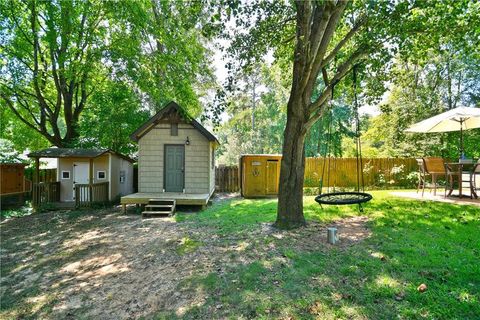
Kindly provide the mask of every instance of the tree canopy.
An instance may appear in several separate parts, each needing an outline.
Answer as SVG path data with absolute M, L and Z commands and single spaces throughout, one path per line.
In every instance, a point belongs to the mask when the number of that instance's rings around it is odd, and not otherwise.
M 145 110 L 156 110 L 170 100 L 175 100 L 188 108 L 191 113 L 198 115 L 201 111 L 199 100 L 213 82 L 206 41 L 211 31 L 203 31 L 209 14 L 204 2 L 192 2 L 186 7 L 182 1 L 165 2 L 161 1 L 111 2 L 107 1 L 64 1 L 56 2 L 28 0 L 24 1 L 3 1 L 0 5 L 1 16 L 0 20 L 1 66 L 0 101 L 18 121 L 14 122 L 3 122 L 4 127 L 13 126 L 4 133 L 14 139 L 8 132 L 28 129 L 55 146 L 78 146 L 94 138 L 101 128 L 92 126 L 106 123 L 94 122 L 90 123 L 80 118 L 84 112 L 106 116 L 112 114 L 117 102 L 128 101 L 130 111 L 137 120 Z M 112 127 L 128 125 L 129 129 L 139 121 L 124 124 L 125 117 L 118 116 L 110 118 Z M 99 142 L 107 147 L 119 145 L 111 141 L 117 133 L 110 130 L 110 139 L 100 138 Z M 105 103 L 110 94 L 110 103 Z

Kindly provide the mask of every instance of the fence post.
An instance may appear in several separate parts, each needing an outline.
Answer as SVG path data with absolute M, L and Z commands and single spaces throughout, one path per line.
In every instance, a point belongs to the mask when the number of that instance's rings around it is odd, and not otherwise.
M 77 186 L 74 187 L 75 197 L 75 207 L 78 208 L 79 206 L 80 201 L 79 200 L 80 196 L 79 187 Z
M 94 175 L 93 170 L 93 160 L 94 159 L 90 158 L 89 165 L 89 203 L 91 204 L 93 201 L 93 179 Z

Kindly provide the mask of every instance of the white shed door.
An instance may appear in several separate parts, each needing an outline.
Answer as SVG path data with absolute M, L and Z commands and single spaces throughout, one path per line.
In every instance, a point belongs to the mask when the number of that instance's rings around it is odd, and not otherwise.
M 88 184 L 89 182 L 89 163 L 87 162 L 75 162 L 73 165 L 73 198 L 75 201 L 75 185 L 78 184 Z M 88 201 L 89 199 L 89 193 L 87 188 L 82 188 L 81 191 L 80 196 L 82 201 Z

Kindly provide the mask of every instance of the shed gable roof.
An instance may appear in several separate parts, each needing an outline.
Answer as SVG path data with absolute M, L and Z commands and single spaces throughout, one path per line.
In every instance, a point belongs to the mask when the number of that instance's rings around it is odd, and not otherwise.
M 217 138 L 197 121 L 187 114 L 185 112 L 176 102 L 172 101 L 159 111 L 141 126 L 131 134 L 130 138 L 136 142 L 153 128 L 157 124 L 162 120 L 166 120 L 168 115 L 172 114 L 176 114 L 185 121 L 190 124 L 202 134 L 207 140 L 212 141 L 218 143 Z

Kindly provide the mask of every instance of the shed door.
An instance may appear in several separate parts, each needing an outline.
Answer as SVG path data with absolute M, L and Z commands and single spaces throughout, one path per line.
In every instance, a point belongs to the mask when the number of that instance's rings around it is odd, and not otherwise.
M 266 187 L 266 194 L 277 194 L 278 192 L 278 160 L 268 160 L 267 162 Z
M 184 170 L 185 152 L 184 145 L 166 145 L 165 148 L 165 186 L 165 192 L 183 192 L 184 186 Z
M 75 189 L 77 184 L 89 184 L 89 171 L 90 167 L 88 162 L 75 162 L 73 165 L 73 195 L 72 197 L 75 201 Z M 89 192 L 88 188 L 83 187 L 85 188 L 80 188 L 80 201 L 89 201 Z

